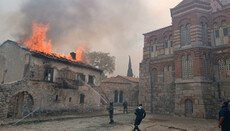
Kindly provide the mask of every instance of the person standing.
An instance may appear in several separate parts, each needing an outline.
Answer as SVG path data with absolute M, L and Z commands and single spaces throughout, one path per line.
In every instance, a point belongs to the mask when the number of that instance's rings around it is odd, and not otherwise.
M 219 121 L 218 125 L 219 129 L 221 126 L 221 131 L 230 131 L 230 112 L 228 108 L 228 102 L 226 101 L 224 102 L 222 102 L 222 106 L 219 112 Z
M 134 126 L 135 126 L 133 131 L 137 131 L 136 130 L 140 131 L 139 127 L 138 128 L 138 124 L 139 126 L 142 120 L 143 119 L 145 118 L 146 114 L 145 110 L 144 109 L 143 107 L 142 109 L 142 104 L 139 104 L 139 106 L 135 111 L 136 118 L 135 121 Z
M 125 101 L 123 104 L 123 113 L 128 113 L 127 109 L 128 107 L 128 103 Z
M 113 124 L 114 123 L 113 116 L 114 111 L 113 106 L 113 102 L 110 102 L 110 105 L 108 109 L 109 113 L 110 120 L 109 124 Z

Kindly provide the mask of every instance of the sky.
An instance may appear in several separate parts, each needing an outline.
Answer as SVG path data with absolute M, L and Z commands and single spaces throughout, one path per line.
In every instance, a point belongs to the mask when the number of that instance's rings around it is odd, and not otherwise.
M 87 48 L 91 51 L 96 51 L 107 52 L 116 57 L 115 62 L 116 64 L 114 73 L 108 76 L 126 75 L 128 67 L 128 56 L 131 56 L 132 67 L 135 77 L 139 77 L 139 63 L 141 62 L 143 55 L 143 51 L 144 39 L 143 34 L 167 26 L 171 25 L 170 7 L 171 9 L 183 0 L 106 0 L 0 0 L 0 44 L 7 40 L 20 41 L 24 41 L 31 36 L 32 22 L 36 21 L 36 22 L 50 25 L 50 29 L 47 33 L 47 40 L 51 40 L 52 46 L 56 52 L 67 54 L 77 49 L 78 46 L 85 42 L 87 43 Z

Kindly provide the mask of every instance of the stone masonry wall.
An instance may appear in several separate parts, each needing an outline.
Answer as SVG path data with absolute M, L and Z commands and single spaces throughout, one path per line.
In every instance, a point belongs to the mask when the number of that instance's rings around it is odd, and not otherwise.
M 102 108 L 101 102 L 101 98 L 100 94 L 90 87 L 85 86 L 81 86 L 77 89 L 71 89 L 55 88 L 55 85 L 52 83 L 43 82 L 21 81 L 17 81 L 19 82 L 9 84 L 1 85 L 0 86 L 0 117 L 7 117 L 7 115 L 11 99 L 16 95 L 19 93 L 24 92 L 28 92 L 28 94 L 32 96 L 33 102 L 33 110 L 41 106 L 41 112 L 46 113 L 52 113 L 69 112 L 74 111 L 85 112 L 97 110 L 101 110 Z M 80 103 L 80 94 L 84 94 L 85 98 L 84 99 L 84 103 Z

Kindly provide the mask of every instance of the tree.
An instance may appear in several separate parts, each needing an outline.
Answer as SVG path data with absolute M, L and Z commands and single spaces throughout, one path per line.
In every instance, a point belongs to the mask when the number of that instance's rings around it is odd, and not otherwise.
M 99 69 L 103 70 L 103 71 L 105 75 L 108 74 L 112 74 L 114 72 L 115 68 L 115 56 L 110 56 L 110 53 L 96 52 L 90 52 L 86 54 L 86 56 L 88 60 L 89 63 L 93 66 Z

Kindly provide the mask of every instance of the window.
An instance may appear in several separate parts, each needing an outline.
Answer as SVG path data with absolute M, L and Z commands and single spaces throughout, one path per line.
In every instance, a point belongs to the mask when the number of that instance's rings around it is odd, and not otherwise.
M 70 96 L 69 101 L 70 103 L 72 99 L 72 98 Z
M 223 31 L 224 36 L 228 36 L 228 28 L 224 28 Z
M 173 47 L 173 41 L 170 41 L 170 47 Z
M 80 80 L 85 81 L 85 75 L 82 73 L 78 73 L 77 75 L 77 79 Z
M 193 112 L 193 104 L 191 100 L 187 99 L 185 102 L 185 113 L 188 114 L 192 114 Z
M 185 45 L 186 37 L 186 32 L 184 26 L 181 26 L 180 33 L 181 37 L 180 35 L 181 39 L 181 45 L 184 46 Z
M 150 46 L 150 52 L 153 52 L 154 51 L 154 47 L 152 46 Z
M 203 44 L 206 44 L 207 40 L 207 24 L 203 23 L 202 24 L 202 38 Z
M 182 77 L 185 78 L 186 76 L 186 71 L 187 73 L 186 66 L 186 60 L 185 56 L 182 56 Z
M 230 70 L 230 59 L 226 59 L 226 70 Z
M 187 24 L 186 27 L 186 44 L 190 44 L 190 24 Z
M 215 32 L 216 38 L 219 38 L 219 30 L 216 30 Z
M 53 82 L 53 69 L 49 68 L 45 70 L 45 73 L 44 80 L 49 82 Z
M 183 46 L 187 44 L 190 44 L 191 42 L 190 38 L 191 40 L 190 35 L 190 24 L 187 24 L 185 28 L 185 26 L 181 26 L 180 31 L 180 33 L 181 37 L 180 35 L 181 39 L 181 45 Z
M 58 101 L 58 95 L 56 95 L 56 99 L 54 100 Z
M 119 103 L 123 103 L 123 91 L 120 91 L 119 99 Z
M 224 62 L 222 59 L 218 61 L 219 71 L 224 71 L 225 68 L 223 67 L 225 67 Z
M 192 70 L 193 72 L 192 67 L 192 59 L 191 55 L 188 55 L 188 59 L 187 64 L 188 68 L 187 66 L 188 72 L 187 70 L 188 74 L 188 77 L 192 77 L 193 73 Z
M 117 89 L 114 93 L 114 103 L 117 103 L 118 101 L 118 93 Z
M 191 78 L 193 75 L 193 71 L 192 64 L 193 64 L 192 60 L 192 56 L 190 55 L 189 54 L 187 58 L 184 56 L 182 56 L 182 61 L 181 59 L 182 65 L 182 78 Z
M 94 76 L 89 75 L 88 83 L 90 84 L 94 84 Z
M 85 95 L 84 94 L 80 94 L 80 104 L 84 104 L 85 99 Z
M 164 44 L 164 48 L 168 48 L 168 42 L 165 42 Z

